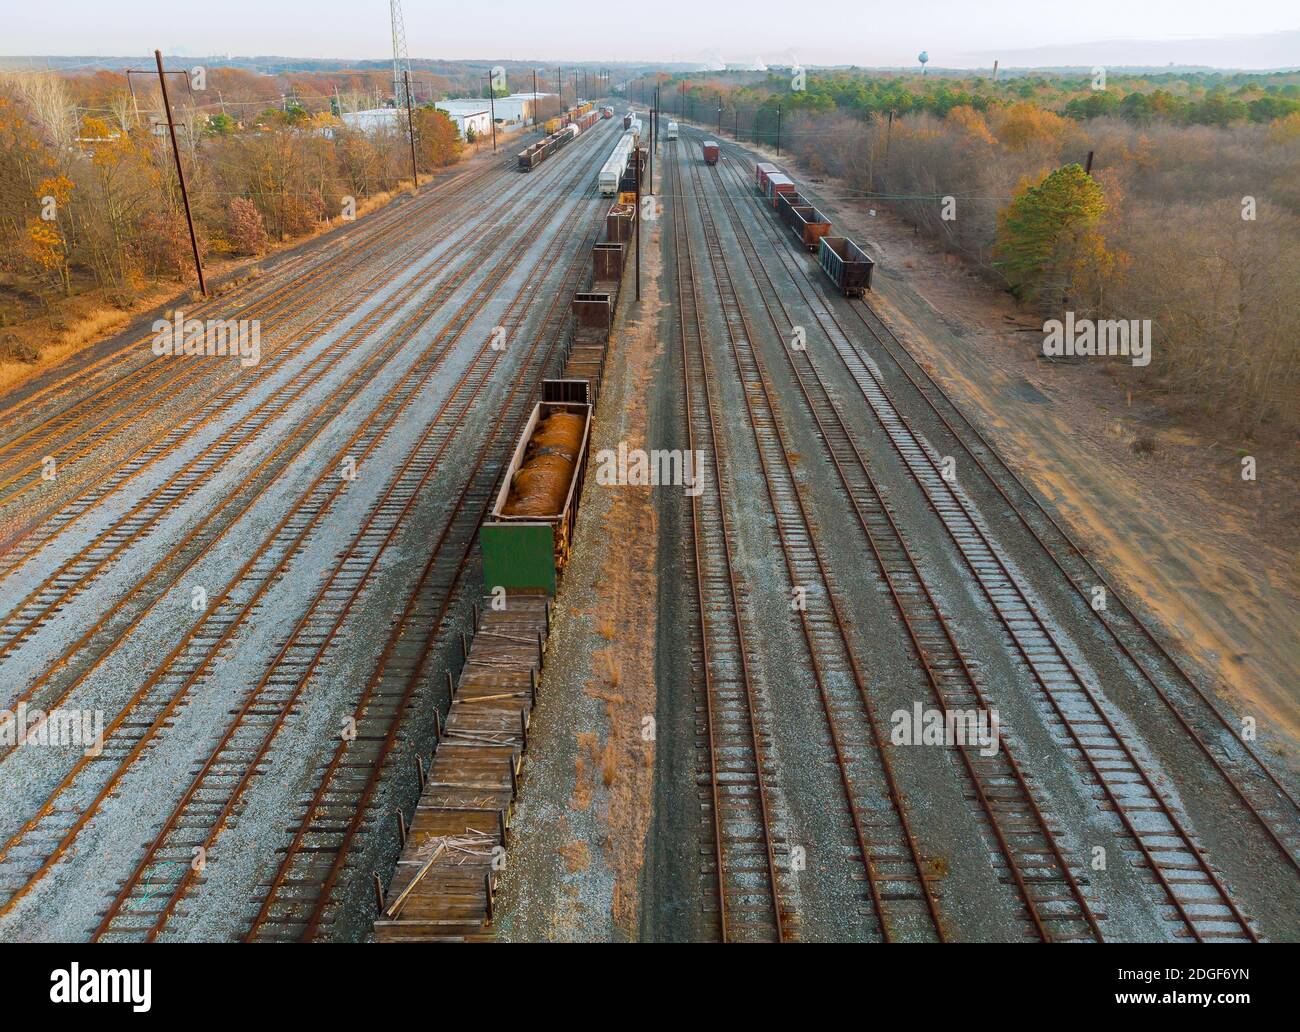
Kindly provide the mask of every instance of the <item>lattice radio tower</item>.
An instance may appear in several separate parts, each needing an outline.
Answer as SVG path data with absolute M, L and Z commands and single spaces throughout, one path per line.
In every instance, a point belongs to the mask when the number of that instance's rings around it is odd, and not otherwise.
M 405 81 L 409 77 L 410 67 L 400 0 L 390 0 L 390 12 L 393 54 L 393 78 L 395 106 L 398 110 L 405 109 L 407 102 Z

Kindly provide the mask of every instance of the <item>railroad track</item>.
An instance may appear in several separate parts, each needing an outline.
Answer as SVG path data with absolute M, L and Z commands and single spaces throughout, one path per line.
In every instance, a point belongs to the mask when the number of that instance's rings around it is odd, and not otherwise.
M 871 557 L 908 634 L 914 655 L 921 694 L 928 693 L 945 716 L 960 712 L 988 712 L 993 709 L 975 669 L 958 644 L 949 620 L 939 605 L 809 349 L 782 348 L 844 494 L 851 505 Z M 1057 822 L 1048 817 L 1009 741 L 1004 738 L 998 750 L 987 757 L 975 744 L 954 745 L 970 783 L 967 795 L 980 803 L 974 818 L 989 828 L 996 842 L 990 852 L 1010 883 L 1016 884 L 1033 936 L 1046 941 L 1101 940 L 1101 929 L 1083 887 L 1084 875 L 1070 861 L 1056 831 Z M 795 324 L 745 222 L 735 208 L 722 173 L 715 166 L 713 176 L 742 253 L 760 293 L 775 339 L 790 341 Z M 762 220 L 766 246 L 782 246 Z
M 732 563 L 733 540 L 719 477 L 706 477 L 691 505 L 694 579 L 698 603 L 699 639 L 693 662 L 702 677 L 704 780 L 702 809 L 707 827 L 705 838 L 712 843 L 712 861 L 705 863 L 706 894 L 716 895 L 720 938 L 724 941 L 784 941 L 793 934 L 787 877 L 789 858 L 780 804 L 768 782 L 775 775 L 766 758 L 771 743 L 766 699 L 759 699 L 749 664 L 744 600 Z M 715 469 L 721 471 L 727 458 L 715 422 L 716 403 L 705 363 L 704 333 L 678 169 L 674 211 L 674 246 L 689 448 L 698 453 L 706 444 Z
M 797 611 L 848 812 L 858 860 L 864 867 L 875 936 L 883 940 L 941 941 L 945 936 L 932 866 L 923 855 L 888 753 L 883 749 L 882 719 L 870 697 L 867 678 L 851 645 L 839 593 L 795 478 L 785 431 L 774 406 L 770 380 L 752 342 L 755 336 L 738 297 L 732 273 L 696 163 L 690 166 L 711 268 L 722 297 L 732 358 L 743 389 L 748 421 L 762 468 L 790 585 L 804 588 L 806 601 Z
M 55 863 L 149 741 L 161 730 L 203 676 L 210 675 L 215 658 L 257 605 L 269 586 L 297 552 L 334 502 L 343 482 L 336 474 L 336 461 L 327 464 L 300 504 L 287 515 L 221 595 L 221 599 L 154 672 L 109 727 L 108 758 L 117 762 L 99 765 L 117 769 L 99 789 L 91 805 L 72 815 L 73 823 L 67 826 L 68 813 L 56 813 L 56 802 L 86 766 L 80 762 L 31 821 L 0 850 L 7 876 L 32 857 L 29 851 L 14 855 L 15 848 L 41 826 L 35 841 L 59 840 L 35 870 L 24 869 L 21 883 L 2 909 L 7 912 Z M 523 247 L 516 248 L 513 260 L 491 268 L 482 285 L 463 303 L 454 322 L 430 344 L 410 372 L 387 392 L 385 399 L 334 458 L 349 454 L 357 456 L 359 468 L 415 397 L 448 350 L 447 337 L 462 333 L 490 289 L 496 286 L 522 257 Z M 560 190 L 556 202 L 530 222 L 534 234 L 550 221 L 565 191 Z M 267 713 L 248 711 L 249 727 Z
M 384 772 L 418 769 L 413 733 L 402 740 L 403 717 L 416 703 L 419 688 L 436 682 L 432 668 L 436 643 L 443 638 L 451 606 L 463 589 L 475 534 L 491 503 L 509 445 L 519 434 L 536 392 L 536 373 L 550 364 L 568 315 L 568 303 L 588 267 L 588 256 L 599 229 L 593 225 L 575 254 L 561 288 L 555 292 L 541 331 L 535 334 L 520 375 L 516 379 L 451 511 L 465 516 L 447 519 L 400 618 L 395 622 L 380 657 L 351 711 L 357 736 L 339 740 L 297 822 L 297 826 L 245 937 L 246 941 L 308 941 L 320 938 L 342 908 L 335 898 L 359 836 L 380 819 L 377 801 Z M 432 704 L 442 714 L 440 701 Z
M 298 255 L 276 264 L 267 277 L 250 281 L 222 295 L 194 302 L 190 310 L 194 318 L 225 317 L 234 307 L 247 314 L 244 305 L 258 306 L 257 311 L 300 309 L 302 297 L 317 298 L 317 286 L 337 279 L 340 250 L 345 258 L 363 255 L 371 257 L 391 243 L 386 234 L 393 227 L 410 223 L 413 205 L 420 210 L 478 189 L 480 181 L 509 168 L 506 162 L 461 172 L 432 190 L 427 186 L 410 202 L 387 206 L 343 233 L 329 244 L 332 249 L 308 256 Z M 114 369 L 133 348 L 150 344 L 153 335 L 138 338 L 132 345 L 85 363 L 74 364 L 67 374 L 22 397 L 4 411 L 7 426 L 31 425 L 0 441 L 0 456 L 5 456 L 22 443 L 38 435 L 48 441 L 48 428 L 56 417 L 76 416 L 65 408 L 41 415 L 42 402 L 59 401 L 67 389 L 99 378 L 105 383 L 71 404 L 82 406 L 119 391 L 128 377 L 137 391 L 157 369 L 135 368 L 124 375 Z M 501 188 L 508 188 L 511 179 L 501 176 Z M 78 418 L 63 420 L 75 426 Z M 441 220 L 440 212 L 432 217 Z
M 502 361 L 503 351 L 493 348 L 490 335 L 430 426 L 430 432 L 392 483 L 345 551 L 346 558 L 322 584 L 221 741 L 109 907 L 93 937 L 155 939 L 195 881 L 198 872 L 188 865 L 161 891 L 158 882 L 197 846 L 210 856 L 226 823 L 237 813 L 256 774 L 271 762 L 272 745 L 304 693 L 310 690 L 349 616 L 376 574 L 380 558 L 390 550 L 419 500 L 427 500 L 436 474 L 445 474 L 445 452 Z M 479 521 L 465 519 L 462 510 L 474 477 L 469 479 L 457 505 L 448 513 L 439 546 L 455 531 L 464 543 L 454 569 L 461 570 L 468 556 Z M 336 854 L 337 865 L 323 884 L 306 929 L 314 933 L 346 854 Z M 517 293 L 511 304 L 506 325 L 517 332 L 538 293 L 534 290 Z M 568 236 L 548 247 L 540 280 L 546 279 Z M 539 221 L 546 223 L 569 197 L 569 190 L 560 190 Z M 403 615 L 409 618 L 427 580 L 423 577 Z M 495 471 L 478 488 L 484 504 L 489 496 Z M 351 741 L 363 739 L 372 726 L 361 720 Z M 439 547 L 431 555 L 425 571 L 438 568 Z M 522 247 L 501 272 L 507 274 L 522 256 Z M 359 822 L 366 810 L 360 803 L 354 816 Z M 314 820 L 323 813 L 312 809 L 306 819 Z M 528 367 L 526 363 L 515 381 L 516 389 Z M 376 670 L 392 655 L 387 649 Z M 311 854 L 313 860 L 320 854 L 314 845 Z M 383 762 L 371 768 L 377 776 Z M 295 883 L 295 896 L 305 886 Z M 339 764 L 326 773 L 338 774 Z
M 346 252 L 343 261 L 322 260 L 308 272 L 234 312 L 229 301 L 224 314 L 241 318 L 264 317 L 289 312 L 284 321 L 292 324 L 297 313 L 312 312 L 323 295 L 339 296 L 338 284 L 352 272 L 382 257 L 384 266 L 357 290 L 348 292 L 316 314 L 283 345 L 264 349 L 264 359 L 253 375 L 218 384 L 182 415 L 158 427 L 156 403 L 209 377 L 216 365 L 229 359 L 197 357 L 182 362 L 148 361 L 72 404 L 1 448 L 1 453 L 40 430 L 34 449 L 0 459 L 0 491 L 11 488 L 0 500 L 1 508 L 41 485 L 39 453 L 57 456 L 61 476 L 103 448 L 110 440 L 149 419 L 149 432 L 138 434 L 144 443 L 126 455 L 115 471 L 45 520 L 39 531 L 0 559 L 0 576 L 9 571 L 110 492 L 119 489 L 173 449 L 178 438 L 189 439 L 228 411 L 228 407 L 270 378 L 326 332 L 353 314 L 412 258 L 428 249 L 424 236 L 444 223 L 442 215 L 427 211 L 447 198 L 441 192 L 416 199 L 416 212 L 394 213 L 368 231 L 359 244 Z M 450 218 L 447 229 L 467 225 L 469 212 Z M 504 175 L 495 193 L 507 193 L 515 185 Z M 91 415 L 95 402 L 108 409 L 96 423 Z M 77 431 L 62 440 L 58 434 L 69 426 Z M 475 182 L 477 178 L 451 194 L 453 199 Z M 135 348 L 120 349 L 115 357 L 128 356 Z M 271 322 L 270 331 L 280 330 L 279 322 Z M 135 345 L 142 348 L 150 342 L 146 337 Z M 293 288 L 312 288 L 295 296 Z M 169 367 L 178 367 L 173 377 L 168 378 Z M 125 398 L 120 408 L 111 407 Z
M 1038 498 L 1037 494 L 1009 467 L 980 431 L 969 421 L 866 301 L 852 309 L 896 368 L 920 394 L 956 442 L 997 491 L 1009 509 L 1041 544 L 1053 563 L 1083 597 L 1091 586 L 1102 586 L 1108 595 L 1108 607 L 1096 613 L 1111 640 L 1157 695 L 1173 717 L 1252 812 L 1290 865 L 1300 873 L 1300 801 L 1242 735 L 1238 722 L 1230 719 L 1146 624 Z M 1183 700 L 1175 700 L 1152 667 L 1160 667 L 1183 691 Z
M 479 255 L 487 255 L 513 227 L 498 228 L 505 211 L 499 217 L 477 224 L 447 244 L 441 257 L 340 336 L 287 381 L 97 535 L 76 553 L 61 562 L 0 621 L 0 660 L 11 653 L 146 535 L 154 533 L 179 503 L 189 500 L 218 478 L 252 441 L 260 438 L 287 413 L 296 411 L 306 393 L 337 372 L 336 367 L 369 336 L 404 307 L 406 293 L 422 290 L 460 259 L 469 273 L 475 270 Z M 245 489 L 260 474 L 271 480 L 316 435 L 306 436 L 311 426 L 319 433 L 328 423 L 321 414 L 337 414 L 400 349 L 400 343 L 419 327 L 427 310 L 450 297 L 465 279 L 463 274 L 440 285 L 430 303 L 403 319 L 387 346 L 373 353 L 305 419 L 301 420 L 245 480 Z M 210 545 L 228 524 L 215 518 L 229 509 L 228 499 L 206 513 L 164 557 L 165 563 L 205 542 Z M 183 446 L 188 434 L 178 440 L 169 433 L 150 448 L 143 461 L 130 463 L 128 480 L 148 467 L 150 462 Z M 357 292 L 355 305 L 364 304 L 389 278 L 382 274 Z M 226 403 L 220 401 L 191 420 L 196 425 L 208 423 L 226 412 Z M 113 609 L 143 594 L 149 577 L 145 577 Z M 78 641 L 79 646 L 103 628 L 95 623 Z M 30 690 L 15 701 L 31 702 Z M 242 389 L 234 389 L 221 396 L 242 393 Z
M 805 267 L 788 243 L 776 251 L 796 284 L 802 279 L 809 289 L 799 289 L 903 465 L 918 486 L 1001 625 L 1014 654 L 1035 683 L 1069 754 L 1079 763 L 1119 821 L 1132 858 L 1150 875 L 1154 898 L 1167 918 L 1178 926 L 1174 934 L 1202 941 L 1257 940 L 1257 933 L 1182 818 L 1160 790 L 1126 735 L 1119 729 L 1096 688 L 1087 681 L 1040 615 L 1041 609 L 1020 576 L 990 538 L 986 527 L 961 490 L 944 478 L 940 457 L 924 444 L 901 413 L 876 368 L 852 341 L 822 293 L 811 285 Z
M 1243 738 L 1239 722 L 1226 714 L 1070 535 L 1030 486 L 1009 466 L 985 436 L 959 408 L 865 298 L 849 308 L 877 346 L 877 357 L 884 357 L 924 401 L 955 443 L 973 463 L 1082 599 L 1096 586 L 1105 588 L 1109 605 L 1092 613 L 1125 658 L 1242 801 L 1291 867 L 1300 872 L 1300 801 L 1251 744 Z M 1161 685 L 1162 675 L 1179 686 L 1181 699 Z M 726 149 L 742 163 L 754 166 L 742 152 Z M 795 253 L 782 233 L 787 255 Z

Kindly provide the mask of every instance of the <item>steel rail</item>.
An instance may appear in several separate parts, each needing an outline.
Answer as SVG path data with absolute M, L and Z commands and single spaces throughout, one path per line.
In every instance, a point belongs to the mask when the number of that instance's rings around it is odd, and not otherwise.
M 971 700 L 986 712 L 993 708 L 916 560 L 810 351 L 782 348 L 874 558 L 905 627 L 932 696 L 945 714 Z M 996 756 L 978 764 L 967 746 L 957 750 L 1038 935 L 1045 940 L 1080 938 L 1079 924 L 1086 925 L 1086 933 L 1100 942 L 1102 935 L 1096 916 L 1014 752 L 1004 742 L 999 748 L 1006 768 L 986 772 L 980 768 L 1000 767 Z M 775 334 L 783 340 L 783 332 L 771 305 L 774 297 L 790 329 L 795 325 L 750 234 L 722 185 L 720 166 L 713 167 L 722 198 L 730 210 L 756 282 L 760 273 L 771 289 L 761 294 Z M 1054 882 L 1062 883 L 1078 913 L 1062 912 L 1057 898 L 1038 900 L 1034 897 Z M 1027 816 L 1003 815 L 1008 781 L 1014 785 Z M 829 412 L 834 424 L 824 421 L 794 354 L 800 354 L 819 393 L 822 409 Z M 1006 828 L 1024 819 L 1032 820 L 1042 841 L 1017 845 L 1027 835 L 1023 827 Z M 926 641 L 916 625 L 922 620 L 935 624 L 942 637 Z M 961 683 L 950 687 L 938 671 L 960 667 Z M 862 488 L 855 490 L 844 464 L 852 461 L 862 478 Z M 758 221 L 769 243 L 783 243 L 765 218 Z M 841 460 L 832 442 L 833 430 L 852 459 Z M 890 563 L 885 551 L 893 545 L 902 562 Z M 864 508 L 870 510 L 879 529 L 873 531 Z M 1051 932 L 1051 926 L 1065 922 L 1065 933 Z M 742 193 L 749 194 L 745 181 L 734 178 Z M 925 599 L 922 607 L 913 588 L 918 588 Z M 896 581 L 900 576 L 908 579 L 900 589 Z
M 680 185 L 680 171 L 675 171 L 678 183 L 674 208 L 674 243 L 688 443 L 692 453 L 697 453 L 697 423 L 707 423 L 714 464 L 718 468 L 716 510 L 711 516 L 714 560 L 726 568 L 706 577 L 700 530 L 707 483 L 691 500 L 692 547 L 699 612 L 710 775 L 711 808 L 715 834 L 714 845 L 721 939 L 729 942 L 740 932 L 784 942 L 786 935 L 772 835 L 769 796 L 764 769 L 766 762 L 755 708 L 738 585 L 732 561 L 725 502 L 721 495 L 722 454 L 714 420 L 715 404 L 704 363 L 703 340 L 689 232 Z M 746 830 L 751 821 L 758 825 L 764 855 L 766 891 L 740 883 L 729 896 L 729 846 L 753 833 Z M 728 827 L 727 813 L 735 801 L 752 799 L 744 784 L 751 779 L 757 796 L 757 813 L 746 813 L 741 820 L 743 835 Z M 747 914 L 770 913 L 771 925 L 739 925 L 730 919 L 729 909 L 742 909 L 740 903 L 761 894 L 766 902 L 742 907 Z M 718 646 L 729 646 L 735 653 L 731 663 L 740 673 L 715 678 L 713 667 Z M 726 589 L 721 607 L 727 615 L 721 618 L 706 596 L 706 584 L 711 581 Z M 703 392 L 692 388 L 692 342 L 701 370 L 697 377 L 704 382 Z M 720 620 L 729 625 L 712 635 L 709 628 Z M 720 768 L 722 756 L 728 756 L 726 774 Z M 702 400 L 698 420 L 692 406 Z M 744 697 L 739 705 L 733 698 L 737 695 Z M 752 775 L 747 769 L 752 755 Z
M 693 162 L 691 170 L 715 279 L 724 294 L 723 308 L 736 316 L 727 320 L 728 338 L 745 400 L 753 436 L 791 585 L 808 583 L 809 577 L 799 575 L 796 554 L 810 552 L 815 569 L 807 571 L 823 585 L 835 627 L 834 637 L 852 676 L 866 726 L 866 749 L 881 763 L 880 777 L 869 771 L 863 780 L 876 781 L 867 789 L 855 786 L 844 726 L 848 715 L 838 716 L 821 667 L 826 660 L 822 653 L 836 644 L 819 645 L 808 606 L 800 608 L 800 623 L 836 759 L 836 764 L 882 939 L 892 941 L 901 933 L 889 910 L 901 902 L 921 902 L 935 938 L 941 941 L 947 937 L 938 902 L 926 873 L 926 865 L 883 744 L 879 724 L 867 692 L 866 679 L 850 643 L 842 610 L 802 497 L 794 482 L 791 461 L 771 393 L 769 378 L 752 343 L 754 335 L 739 298 L 697 167 Z M 902 843 L 869 844 L 860 801 L 882 794 L 891 801 Z M 903 871 L 888 875 L 881 867 L 901 861 L 887 859 L 893 849 L 904 853 Z M 760 423 L 767 429 L 767 449 L 775 448 L 776 460 L 765 454 L 764 435 L 759 432 Z M 764 407 L 761 417 L 756 408 L 759 393 L 749 388 L 757 382 Z M 782 484 L 783 503 L 773 482 Z M 908 886 L 909 894 L 899 892 L 897 885 Z

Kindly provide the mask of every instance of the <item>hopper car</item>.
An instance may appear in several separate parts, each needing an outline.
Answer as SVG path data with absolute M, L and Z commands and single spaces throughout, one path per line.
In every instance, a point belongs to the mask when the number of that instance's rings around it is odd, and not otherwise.
M 785 192 L 777 195 L 778 199 L 777 206 L 782 218 L 800 240 L 807 251 L 818 252 L 820 239 L 831 232 L 831 222 L 797 192 Z
M 825 235 L 820 238 L 818 256 L 821 268 L 844 296 L 862 296 L 870 287 L 874 262 L 861 248 L 848 238 Z

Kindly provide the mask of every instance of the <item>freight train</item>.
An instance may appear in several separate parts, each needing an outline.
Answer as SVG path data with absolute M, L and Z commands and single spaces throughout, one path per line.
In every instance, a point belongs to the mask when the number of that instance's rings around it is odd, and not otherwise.
M 821 212 L 799 193 L 792 179 L 781 172 L 776 165 L 761 161 L 755 167 L 755 190 L 775 207 L 806 249 L 817 253 L 819 266 L 844 296 L 862 296 L 870 287 L 875 262 L 853 241 L 846 237 L 831 235 L 832 224 Z
M 560 379 L 543 381 L 542 399 L 533 410 L 506 469 L 490 515 L 480 528 L 484 593 L 490 595 L 503 588 L 507 593 L 540 593 L 554 597 L 570 554 L 587 456 L 591 422 L 626 261 L 637 219 L 636 205 L 615 202 L 606 214 L 605 239 L 593 245 L 591 282 L 572 297 L 573 333 Z M 645 167 L 646 151 L 635 147 L 627 160 L 632 176 Z
M 598 180 L 601 195 L 609 197 L 616 196 L 619 191 L 619 186 L 627 169 L 630 157 L 636 146 L 636 140 L 632 130 L 628 130 L 620 138 L 609 158 L 601 169 Z
M 530 171 L 568 144 L 579 135 L 579 129 L 573 125 L 567 125 L 543 139 L 530 145 L 518 154 L 518 169 L 525 172 Z
M 544 123 L 544 131 L 548 134 L 543 140 L 533 143 L 518 155 L 518 170 L 530 171 L 557 151 L 568 144 L 582 132 L 589 130 L 601 119 L 601 113 L 590 103 L 583 103 L 559 116 Z

